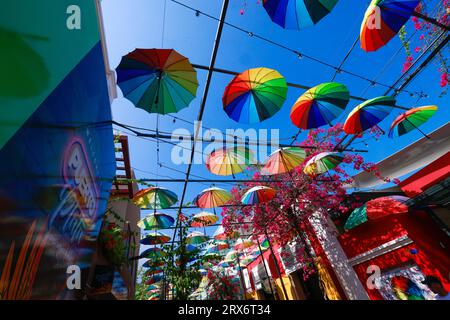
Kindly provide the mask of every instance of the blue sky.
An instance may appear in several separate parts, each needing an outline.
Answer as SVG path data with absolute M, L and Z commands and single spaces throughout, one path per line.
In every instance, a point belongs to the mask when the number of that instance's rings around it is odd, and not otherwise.
M 115 70 L 122 56 L 137 48 L 172 48 L 189 58 L 192 63 L 208 65 L 218 22 L 201 15 L 198 17 L 191 11 L 169 0 L 102 0 L 107 43 L 111 69 Z M 248 0 L 244 15 L 239 14 L 244 0 L 230 0 L 226 21 L 337 66 L 358 36 L 361 21 L 369 1 L 341 0 L 330 14 L 315 26 L 299 31 L 285 30 L 272 22 L 261 5 L 257 5 L 257 0 Z M 241 72 L 247 69 L 262 66 L 276 69 L 290 82 L 303 84 L 311 87 L 323 82 L 331 81 L 335 70 L 306 59 L 299 59 L 296 55 L 225 26 L 215 67 Z M 289 120 L 290 107 L 304 91 L 290 87 L 286 101 L 281 110 L 273 117 L 257 125 L 245 125 L 232 121 L 222 109 L 222 93 L 232 76 L 214 73 L 205 109 L 203 125 L 210 128 L 217 128 L 224 131 L 229 128 L 280 129 L 280 139 L 296 135 L 297 129 Z M 422 98 L 417 104 L 417 98 L 401 92 L 397 99 L 398 105 L 409 107 L 434 104 L 440 108 L 433 119 L 420 128 L 428 133 L 448 122 L 450 117 L 448 109 L 449 96 L 438 98 L 440 92 L 438 66 L 433 62 L 416 77 L 406 90 L 417 92 L 423 91 L 428 94 L 428 98 Z M 165 168 L 158 168 L 156 156 L 156 142 L 130 136 L 131 159 L 137 178 L 175 178 L 184 179 L 185 175 Z M 388 45 L 374 53 L 366 53 L 357 45 L 342 68 L 372 79 L 376 77 L 402 45 L 396 37 Z M 413 132 L 399 138 L 390 139 L 385 136 L 378 140 L 368 141 L 368 148 L 360 142 L 353 147 L 370 150 L 363 155 L 367 161 L 377 162 L 421 137 L 420 132 Z M 156 115 L 134 107 L 128 100 L 118 97 L 112 106 L 114 120 L 126 124 L 152 129 L 156 129 Z M 335 80 L 346 85 L 352 95 L 372 98 L 384 93 L 387 88 L 379 86 L 370 87 L 368 82 L 349 75 L 339 74 Z M 199 86 L 196 99 L 187 107 L 174 116 L 191 122 L 196 120 L 207 72 L 198 70 Z M 405 54 L 402 50 L 391 62 L 378 81 L 385 84 L 391 84 L 400 76 Z M 219 18 L 222 0 L 179 0 L 179 1 Z M 194 126 L 178 120 L 174 123 L 171 116 L 159 116 L 159 127 L 161 131 L 171 132 L 179 127 L 194 132 Z M 172 145 L 160 143 L 160 162 L 176 170 L 185 171 L 187 166 L 172 164 L 170 158 Z M 192 201 L 195 195 L 211 184 L 189 183 L 185 202 Z M 207 178 L 217 178 L 202 165 L 193 165 L 191 174 Z M 159 185 L 171 189 L 181 197 L 183 183 L 163 183 Z M 401 111 L 395 110 L 380 125 L 386 132 L 394 119 Z M 345 111 L 337 121 L 343 122 L 349 111 L 360 102 L 351 100 Z M 406 28 L 410 35 L 414 30 L 410 21 Z M 215 185 L 229 189 L 231 185 Z M 194 213 L 200 210 L 187 210 L 186 213 Z M 303 133 L 298 140 L 305 138 Z

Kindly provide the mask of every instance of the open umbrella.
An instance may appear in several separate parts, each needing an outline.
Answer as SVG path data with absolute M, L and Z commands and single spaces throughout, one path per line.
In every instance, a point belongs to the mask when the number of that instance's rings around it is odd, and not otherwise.
M 148 278 L 145 282 L 146 285 L 149 285 L 157 283 L 163 280 L 163 276 L 160 274 L 158 274 Z
M 145 209 L 163 209 L 168 208 L 172 205 L 176 203 L 178 199 L 177 195 L 173 192 L 167 189 L 159 187 L 151 187 L 138 191 L 133 197 L 133 202 L 139 207 Z
M 163 268 L 159 267 L 153 267 L 155 268 L 148 269 L 144 274 L 144 276 L 151 276 L 162 273 L 164 272 Z M 157 290 L 156 288 L 155 290 Z
M 198 231 L 195 231 L 187 235 L 186 239 L 186 243 L 194 245 L 203 243 L 207 241 L 208 241 L 209 238 L 203 233 Z
M 400 115 L 392 122 L 389 133 L 389 137 L 393 137 L 395 132 L 399 137 L 415 129 L 419 130 L 423 135 L 427 137 L 427 135 L 420 130 L 419 127 L 434 115 L 437 110 L 437 106 L 432 105 L 430 106 L 424 106 L 411 109 L 405 112 Z
M 227 191 L 223 189 L 214 187 L 203 190 L 203 191 L 195 197 L 194 202 L 198 207 L 203 208 L 212 208 L 219 207 L 225 204 L 232 199 L 232 195 Z
M 163 256 L 161 255 L 160 257 L 156 257 L 156 253 L 155 256 L 148 260 L 143 263 L 142 266 L 146 268 L 154 268 L 161 267 L 165 264 L 164 261 L 163 261 L 159 259 Z
M 400 196 L 388 196 L 384 197 L 380 197 L 369 201 L 367 203 L 353 211 L 348 218 L 344 226 L 344 228 L 348 230 L 353 228 L 369 220 L 375 220 L 383 217 L 388 215 L 395 214 L 404 213 L 408 212 L 409 208 L 406 203 L 409 199 L 408 197 Z
M 233 231 L 229 233 L 226 232 L 222 225 L 220 225 L 216 230 L 213 235 L 214 239 L 218 240 L 222 240 L 233 239 L 239 237 L 239 232 L 235 231 Z
M 225 250 L 229 248 L 229 246 L 227 242 L 226 241 L 214 240 L 213 245 L 218 247 L 219 250 Z
M 340 153 L 336 152 L 322 152 L 312 157 L 305 165 L 304 169 L 304 173 L 311 175 L 316 175 L 324 173 L 334 168 L 340 164 L 344 160 L 344 155 Z
M 168 228 L 172 226 L 175 221 L 175 219 L 169 215 L 168 214 L 160 213 L 153 213 L 148 215 L 144 218 L 139 221 L 138 220 L 137 226 L 142 229 L 147 230 L 151 230 Z
M 262 175 L 272 175 L 286 173 L 292 170 L 302 164 L 306 157 L 306 153 L 304 149 L 296 147 L 285 147 L 277 150 L 271 154 L 268 158 L 261 171 Z
M 293 124 L 299 128 L 304 129 L 308 129 L 317 128 L 324 125 L 332 125 L 331 121 L 341 114 L 348 104 L 350 96 L 349 92 L 345 85 L 334 82 L 327 83 L 323 83 L 308 90 L 298 98 L 291 110 L 290 117 Z
M 218 253 L 210 252 L 209 253 L 205 253 L 202 258 L 202 261 L 208 262 L 212 261 L 216 261 L 220 259 L 221 257 Z
M 238 75 L 229 83 L 224 92 L 222 100 L 224 109 L 230 118 L 238 122 L 250 124 L 257 123 L 271 117 L 279 111 L 286 98 L 287 92 L 287 86 L 285 78 L 275 70 L 264 68 L 253 68 L 245 71 Z
M 272 21 L 284 28 L 298 30 L 316 24 L 332 10 L 336 4 L 338 0 L 318 0 L 314 1 L 306 0 L 263 0 L 263 5 Z
M 166 256 L 168 254 L 161 249 L 156 247 L 152 247 L 143 251 L 139 256 L 141 258 L 145 258 L 156 261 L 157 260 Z M 150 263 L 147 265 L 151 265 Z
M 160 267 L 165 265 L 165 262 L 161 260 L 158 260 L 158 258 L 154 259 L 150 259 L 143 263 L 143 267 L 148 268 L 155 268 Z
M 416 283 L 407 277 L 399 275 L 391 277 L 391 285 L 392 289 L 396 295 L 400 300 L 425 300 L 423 292 Z
M 219 219 L 219 217 L 213 213 L 202 211 L 202 212 L 195 214 L 192 218 L 191 226 L 194 227 L 202 227 L 210 225 L 216 223 Z
M 214 174 L 224 176 L 233 175 L 241 172 L 245 170 L 250 164 L 254 163 L 253 157 L 253 153 L 250 149 L 243 147 L 233 147 L 229 148 L 224 148 L 215 150 L 207 157 L 206 162 L 206 166 L 209 171 Z
M 140 243 L 146 245 L 154 245 L 168 243 L 166 242 L 170 241 L 171 237 L 165 234 L 158 232 L 152 232 L 140 240 Z
M 275 189 L 265 186 L 257 186 L 250 189 L 242 196 L 241 201 L 243 204 L 250 205 L 257 204 L 265 202 L 272 200 L 275 196 L 276 192 Z
M 153 285 L 149 285 L 146 289 L 147 292 L 154 290 L 160 290 L 160 287 L 158 285 L 152 284 Z
M 414 10 L 420 2 L 420 0 L 372 0 L 365 14 L 360 30 L 360 38 L 361 48 L 368 52 L 377 50 L 382 47 L 395 37 L 402 27 L 404 26 L 411 16 L 415 16 L 427 21 L 448 31 L 450 28 L 442 23 L 441 23 Z
M 117 75 L 117 83 L 126 98 L 133 102 L 135 106 L 143 109 L 151 113 L 157 113 L 161 114 L 174 113 L 188 106 L 191 101 L 195 98 L 198 86 L 197 75 L 195 70 L 190 63 L 188 59 L 175 51 L 170 49 L 136 49 L 123 57 L 119 65 L 116 69 Z
M 381 96 L 366 101 L 354 108 L 349 114 L 344 124 L 343 128 L 346 134 L 359 134 L 368 129 L 372 128 L 384 119 L 395 107 L 396 101 L 394 97 L 386 96 Z
M 234 246 L 235 251 L 236 250 L 240 250 L 241 251 L 245 249 L 249 248 L 255 245 L 255 243 L 250 239 L 245 239 L 239 238 L 236 242 Z

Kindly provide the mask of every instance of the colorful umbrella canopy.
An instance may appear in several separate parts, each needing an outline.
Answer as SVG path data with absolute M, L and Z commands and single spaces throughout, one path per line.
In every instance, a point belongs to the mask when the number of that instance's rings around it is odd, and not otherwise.
M 144 262 L 143 267 L 148 268 L 154 268 L 163 266 L 165 263 L 164 261 L 160 260 L 158 262 L 157 258 L 155 259 L 151 259 Z
M 144 218 L 140 220 L 137 224 L 138 227 L 145 230 L 151 230 L 168 228 L 172 226 L 175 221 L 175 219 L 169 215 L 162 213 L 153 213 L 148 215 Z M 169 239 L 170 241 L 170 236 Z
M 195 231 L 187 235 L 186 239 L 186 243 L 194 245 L 203 243 L 207 241 L 208 241 L 209 238 L 203 233 L 198 231 Z
M 167 254 L 159 248 L 155 247 L 153 247 L 143 251 L 139 256 L 142 258 L 147 258 L 154 261 L 157 264 L 155 261 L 161 258 L 166 256 Z
M 263 0 L 263 5 L 272 21 L 284 28 L 297 30 L 314 25 L 320 21 L 324 17 L 334 8 L 338 0 L 319 0 L 315 1 L 305 0 Z
M 393 138 L 395 131 L 399 137 L 419 127 L 434 115 L 437 110 L 437 106 L 431 105 L 433 106 L 424 106 L 411 109 L 405 112 L 400 115 L 392 122 L 389 133 L 389 137 Z
M 178 201 L 177 195 L 173 192 L 167 189 L 159 187 L 152 187 L 141 190 L 135 194 L 133 198 L 133 202 L 139 207 L 145 209 L 163 209 L 168 208 L 174 204 Z
M 162 273 L 164 270 L 160 267 L 154 267 L 156 268 L 152 268 L 148 270 L 144 273 L 144 276 L 151 276 Z
M 234 249 L 237 250 L 243 250 L 251 247 L 255 245 L 255 243 L 250 239 L 245 239 L 239 238 L 236 242 L 234 246 Z
M 345 109 L 349 101 L 350 95 L 346 86 L 335 82 L 331 82 L 327 83 L 323 83 L 308 90 L 298 98 L 291 110 L 290 117 L 293 124 L 299 128 L 304 129 L 308 129 L 317 128 L 324 125 L 331 125 L 331 121 L 340 115 Z
M 218 240 L 213 242 L 213 246 L 217 247 L 219 251 L 225 250 L 229 248 L 229 246 L 227 242 Z
M 421 0 L 372 0 L 365 14 L 360 31 L 360 38 L 361 48 L 367 52 L 375 51 L 382 47 L 386 44 L 399 32 L 402 27 L 409 19 L 414 12 Z
M 238 75 L 229 83 L 224 92 L 222 100 L 224 109 L 230 118 L 241 123 L 251 124 L 260 122 L 271 117 L 279 111 L 286 98 L 287 92 L 287 86 L 285 78 L 275 70 L 264 68 L 253 68 L 245 71 Z
M 233 231 L 229 233 L 226 232 L 222 225 L 218 227 L 214 233 L 213 237 L 217 240 L 222 240 L 233 239 L 239 237 L 239 232 L 235 231 Z
M 192 218 L 191 226 L 194 227 L 202 227 L 210 225 L 216 223 L 219 219 L 219 217 L 213 213 L 202 211 L 202 212 L 195 214 Z
M 393 290 L 397 297 L 401 300 L 425 300 L 423 293 L 423 291 L 419 288 L 417 284 L 410 279 L 404 276 L 395 276 L 391 278 L 391 286 Z
M 253 157 L 253 153 L 250 149 L 243 147 L 232 147 L 228 148 L 223 148 L 218 150 L 214 150 L 206 159 L 206 166 L 209 171 L 214 174 L 224 176 L 233 175 L 241 172 L 245 170 L 250 164 L 254 163 Z
M 169 240 L 170 242 L 171 237 L 165 234 L 158 232 L 152 232 L 140 240 L 140 243 L 146 245 L 155 245 L 167 243 Z
M 232 195 L 227 191 L 223 189 L 214 187 L 203 190 L 199 195 L 195 196 L 194 202 L 198 207 L 203 208 L 212 208 L 219 207 L 225 204 L 232 199 Z
M 409 199 L 408 197 L 400 196 L 387 196 L 385 197 L 381 197 L 368 201 L 367 203 L 353 211 L 348 218 L 344 226 L 344 228 L 348 230 L 353 228 L 369 220 L 375 220 L 383 217 L 389 215 L 393 214 L 406 213 L 409 209 L 406 203 Z
M 220 255 L 216 253 L 210 252 L 211 253 L 207 253 L 203 255 L 202 260 L 205 261 L 215 261 L 220 259 L 221 257 Z
M 261 171 L 262 175 L 272 175 L 286 173 L 292 170 L 302 164 L 306 157 L 306 153 L 304 149 L 296 147 L 285 147 L 277 150 L 270 155 Z
M 349 114 L 345 122 L 343 128 L 346 134 L 359 134 L 368 129 L 372 128 L 384 119 L 392 110 L 395 106 L 396 102 L 395 98 L 387 96 L 381 96 L 366 101 L 353 109 Z
M 269 187 L 263 186 L 257 186 L 250 189 L 242 196 L 241 201 L 243 204 L 250 205 L 257 204 L 270 201 L 274 198 L 276 193 L 275 189 Z
M 133 102 L 136 107 L 141 108 L 151 113 L 157 113 L 161 114 L 174 113 L 188 106 L 191 101 L 195 98 L 198 86 L 197 74 L 187 58 L 183 56 L 174 50 L 168 49 L 136 49 L 123 57 L 119 65 L 116 69 L 117 75 L 117 83 L 126 98 Z
M 155 275 L 146 280 L 145 283 L 147 285 L 149 285 L 157 283 L 163 280 L 163 276 L 160 274 L 156 274 L 158 275 Z
M 159 290 L 160 290 L 160 287 L 158 285 L 152 284 L 153 285 L 149 285 L 146 289 L 146 291 Z
M 322 152 L 311 158 L 306 164 L 304 168 L 304 173 L 311 175 L 316 175 L 324 173 L 334 168 L 340 164 L 344 160 L 344 155 L 340 153 L 336 152 Z
M 247 255 L 245 256 L 240 259 L 240 265 L 241 267 L 245 267 L 256 259 L 257 256 L 253 255 Z
M 230 250 L 226 255 L 224 261 L 235 261 L 237 257 L 237 252 L 234 250 Z

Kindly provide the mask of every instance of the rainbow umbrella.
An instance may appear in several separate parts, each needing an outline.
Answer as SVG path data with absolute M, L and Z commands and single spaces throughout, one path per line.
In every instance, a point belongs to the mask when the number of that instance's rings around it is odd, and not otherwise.
M 160 274 L 156 274 L 158 275 L 155 275 L 151 277 L 144 282 L 147 285 L 149 285 L 157 283 L 163 280 L 163 276 Z
M 163 209 L 168 208 L 174 204 L 178 201 L 177 195 L 173 192 L 167 189 L 159 187 L 152 187 L 141 190 L 135 194 L 133 198 L 133 202 L 139 207 L 145 209 Z
M 247 255 L 243 257 L 240 260 L 240 265 L 241 267 L 245 267 L 252 262 L 258 257 L 254 255 Z
M 270 201 L 271 200 L 275 197 L 276 191 L 272 188 L 264 186 L 257 186 L 250 189 L 242 196 L 241 201 L 242 203 L 246 205 L 250 205 L 257 204 Z
M 239 238 L 236 242 L 234 246 L 234 249 L 237 250 L 243 250 L 254 246 L 256 244 L 250 239 L 245 239 Z
M 214 187 L 203 190 L 203 191 L 195 197 L 194 202 L 198 207 L 203 208 L 212 208 L 219 207 L 225 204 L 232 199 L 232 195 L 227 191 L 223 189 Z
M 209 171 L 214 174 L 224 176 L 233 175 L 241 172 L 245 170 L 250 164 L 254 163 L 253 157 L 253 153 L 250 149 L 243 147 L 233 147 L 229 148 L 223 148 L 218 150 L 214 150 L 206 159 L 206 166 Z
M 346 134 L 359 134 L 368 129 L 372 128 L 384 119 L 392 110 L 395 106 L 396 102 L 395 98 L 387 96 L 381 96 L 366 101 L 353 109 L 349 114 L 344 124 L 343 128 Z
M 152 284 L 150 285 L 146 288 L 146 290 L 147 292 L 155 290 L 160 290 L 160 287 L 158 285 Z
M 158 258 L 154 259 L 150 259 L 145 262 L 144 261 L 143 267 L 148 268 L 153 268 L 160 267 L 165 265 L 165 262 L 161 260 L 158 260 Z
M 261 171 L 262 175 L 270 175 L 286 173 L 292 170 L 302 164 L 306 157 L 306 153 L 304 149 L 296 147 L 285 147 L 277 150 L 270 155 Z
M 284 28 L 297 30 L 314 25 L 320 21 L 324 17 L 334 8 L 338 0 L 318 0 L 314 1 L 308 0 L 263 0 L 263 5 L 272 21 Z
M 239 232 L 235 231 L 234 231 L 227 233 L 221 224 L 216 230 L 213 235 L 214 239 L 218 240 L 222 240 L 233 239 L 239 237 Z
M 195 214 L 192 218 L 191 226 L 194 227 L 202 227 L 210 225 L 216 223 L 219 219 L 219 217 L 213 213 L 202 211 L 202 212 Z
M 208 241 L 209 238 L 203 233 L 198 231 L 195 231 L 187 235 L 186 239 L 186 243 L 194 245 L 200 244 L 205 242 Z
M 154 267 L 156 268 L 152 268 L 148 270 L 144 273 L 144 276 L 151 276 L 162 273 L 163 272 L 164 272 L 163 268 L 159 267 Z
M 409 19 L 414 12 L 421 0 L 372 0 L 365 14 L 360 31 L 360 38 L 361 48 L 367 52 L 375 51 L 382 47 L 386 44 L 399 32 L 402 27 Z
M 224 109 L 230 118 L 238 122 L 250 124 L 257 123 L 269 118 L 279 111 L 286 98 L 287 92 L 287 86 L 285 78 L 275 70 L 264 68 L 253 68 L 245 71 L 238 75 L 229 83 L 224 92 L 222 100 Z
M 409 199 L 408 197 L 400 196 L 387 196 L 385 197 L 380 197 L 369 201 L 362 206 L 354 210 L 349 216 L 344 226 L 345 229 L 349 230 L 361 224 L 370 220 L 374 220 L 390 215 L 394 214 L 405 213 L 409 211 L 409 207 L 406 203 Z
M 213 246 L 217 247 L 219 251 L 225 250 L 229 248 L 229 246 L 227 242 L 218 240 L 216 240 L 213 242 Z
M 155 245 L 167 243 L 169 240 L 170 242 L 171 237 L 165 234 L 159 232 L 155 232 L 147 235 L 143 238 L 140 241 L 141 244 L 148 245 Z
M 191 101 L 195 98 L 198 85 L 197 74 L 187 58 L 178 53 L 174 50 L 168 49 L 136 49 L 123 57 L 119 65 L 116 69 L 117 75 L 117 83 L 123 93 L 124 97 L 133 102 L 136 107 L 141 108 L 151 113 L 157 113 L 161 114 L 174 113 L 188 106 Z
M 330 82 L 328 83 L 323 83 L 308 90 L 298 98 L 291 110 L 290 117 L 293 124 L 299 128 L 304 129 L 310 129 L 319 127 L 327 124 L 331 126 L 331 121 L 340 115 L 344 110 L 349 102 L 350 96 L 349 92 L 345 85 L 334 82 Z
M 424 106 L 411 109 L 405 112 L 400 115 L 392 122 L 389 133 L 389 137 L 392 138 L 394 135 L 395 131 L 399 137 L 417 128 L 422 134 L 426 136 L 418 127 L 420 126 L 433 116 L 437 110 L 437 106 L 431 105 L 433 106 Z
M 224 261 L 231 262 L 235 261 L 237 258 L 237 252 L 234 250 L 230 250 L 226 255 Z
M 394 292 L 399 299 L 400 300 L 425 300 L 423 293 L 423 291 L 419 288 L 417 284 L 410 279 L 404 276 L 393 276 L 391 279 L 391 286 Z
M 148 215 L 144 218 L 139 221 L 138 220 L 137 226 L 142 229 L 147 230 L 151 230 L 168 228 L 172 226 L 175 221 L 175 219 L 169 215 L 162 213 L 153 213 Z M 170 241 L 170 236 L 169 239 Z
M 143 251 L 139 256 L 141 258 L 146 258 L 152 260 L 157 260 L 167 256 L 167 253 L 163 251 L 162 250 L 162 249 L 156 247 L 152 247 Z
M 344 160 L 344 155 L 340 153 L 336 152 L 322 152 L 312 157 L 306 164 L 303 171 L 309 175 L 316 175 L 324 173 L 334 168 L 340 164 Z
M 210 252 L 203 255 L 202 260 L 207 262 L 212 261 L 216 261 L 220 259 L 221 257 L 218 253 Z

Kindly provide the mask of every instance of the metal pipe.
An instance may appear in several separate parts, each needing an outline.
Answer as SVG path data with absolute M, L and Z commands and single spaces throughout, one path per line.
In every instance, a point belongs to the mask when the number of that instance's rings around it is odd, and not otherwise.
M 209 71 L 207 75 L 205 86 L 200 106 L 200 108 L 197 120 L 198 121 L 197 126 L 195 132 L 194 140 L 192 144 L 192 149 L 190 159 L 186 173 L 186 177 L 184 183 L 180 205 L 178 211 L 176 224 L 174 232 L 173 239 L 175 239 L 176 234 L 178 225 L 180 221 L 179 216 L 181 213 L 182 207 L 186 193 L 187 185 L 188 183 L 195 151 L 196 142 L 198 138 L 200 130 L 200 124 L 199 124 L 202 120 L 211 81 L 213 72 Z M 211 56 L 210 64 L 210 68 L 214 68 L 217 55 L 222 34 L 224 24 L 229 3 L 229 0 L 224 0 L 223 3 L 219 22 L 215 38 L 213 50 Z M 171 246 L 173 250 L 174 245 L 173 241 Z

